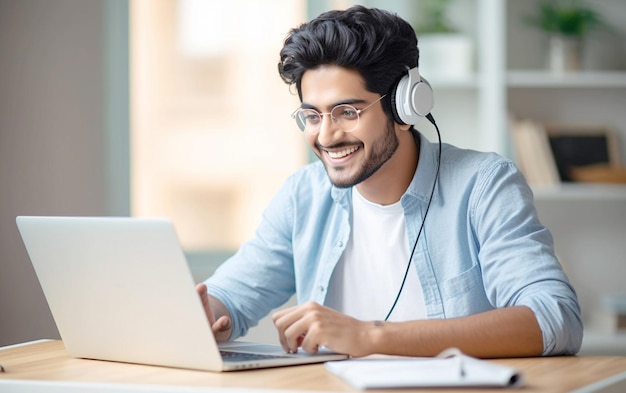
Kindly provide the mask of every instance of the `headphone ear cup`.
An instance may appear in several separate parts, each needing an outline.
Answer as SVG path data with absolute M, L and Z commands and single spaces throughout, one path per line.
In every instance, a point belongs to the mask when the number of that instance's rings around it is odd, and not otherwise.
M 413 125 L 417 123 L 421 117 L 428 115 L 434 106 L 434 98 L 432 89 L 428 81 L 421 77 L 416 67 L 409 70 L 408 73 L 401 78 L 393 90 L 391 99 L 392 103 L 392 110 L 395 120 L 402 124 L 409 124 Z
M 394 86 L 391 91 L 391 95 L 390 99 L 391 109 L 395 122 L 399 124 L 403 125 L 407 124 L 402 119 L 399 113 L 399 109 L 397 103 L 397 97 L 398 87 L 400 83 L 405 78 L 408 76 L 404 76 L 394 84 Z M 402 99 L 399 100 L 402 101 Z M 401 106 L 400 109 L 401 111 Z

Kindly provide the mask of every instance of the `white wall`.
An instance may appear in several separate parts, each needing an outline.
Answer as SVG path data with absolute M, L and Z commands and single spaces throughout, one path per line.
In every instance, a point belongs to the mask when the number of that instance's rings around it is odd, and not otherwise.
M 626 296 L 626 202 L 624 191 L 613 197 L 607 192 L 596 197 L 562 199 L 539 197 L 536 204 L 542 223 L 551 230 L 555 243 L 555 250 L 577 292 L 586 327 L 593 327 L 595 314 L 602 309 L 603 298 L 607 296 Z M 622 350 L 626 355 L 626 347 Z
M 108 213 L 109 204 L 105 133 L 107 104 L 104 13 L 106 2 L 97 0 L 0 0 L 0 346 L 38 338 L 57 337 L 56 329 L 16 228 L 15 219 L 16 215 L 102 215 Z

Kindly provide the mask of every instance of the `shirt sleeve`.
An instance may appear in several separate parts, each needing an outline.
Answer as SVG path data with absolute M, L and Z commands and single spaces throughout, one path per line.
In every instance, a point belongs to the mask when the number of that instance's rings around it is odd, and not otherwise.
M 272 310 L 286 302 L 295 291 L 293 256 L 291 235 L 292 231 L 291 183 L 289 179 L 275 196 L 263 213 L 262 220 L 253 239 L 243 244 L 237 253 L 223 263 L 210 278 L 205 281 L 209 293 L 219 299 L 227 308 L 231 315 L 233 329 L 230 339 L 233 340 L 246 334 L 249 328 L 254 326 Z
M 523 305 L 529 307 L 535 314 L 543 336 L 543 355 L 556 355 L 575 354 L 580 349 L 583 331 L 580 307 L 574 290 L 554 253 L 553 240 L 549 230 L 540 223 L 534 206 L 533 195 L 523 176 L 510 161 L 504 160 L 481 171 L 470 214 L 479 246 L 479 255 L 486 293 L 492 304 L 498 307 Z

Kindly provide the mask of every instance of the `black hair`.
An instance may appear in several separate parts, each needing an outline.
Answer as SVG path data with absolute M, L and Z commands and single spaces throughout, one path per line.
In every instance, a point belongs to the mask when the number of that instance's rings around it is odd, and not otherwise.
M 389 94 L 383 101 L 383 107 L 388 116 L 393 119 L 390 101 L 391 91 L 402 76 L 406 74 L 407 70 L 418 65 L 419 56 L 416 33 L 410 24 L 396 14 L 385 10 L 357 5 L 342 11 L 334 10 L 323 13 L 316 18 L 291 30 L 287 36 L 280 54 L 279 73 L 281 77 L 287 84 L 296 86 L 299 97 L 302 99 L 301 80 L 305 71 L 324 65 L 334 65 L 357 71 L 365 81 L 365 89 L 380 94 Z

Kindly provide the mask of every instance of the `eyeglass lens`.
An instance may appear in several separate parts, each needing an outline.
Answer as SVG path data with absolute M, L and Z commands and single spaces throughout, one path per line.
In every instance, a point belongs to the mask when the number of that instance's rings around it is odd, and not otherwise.
M 353 130 L 358 126 L 359 118 L 359 110 L 352 106 L 347 104 L 341 104 L 334 107 L 329 114 L 333 122 L 344 132 L 349 132 Z M 328 113 L 321 114 L 313 109 L 299 109 L 296 114 L 296 122 L 301 130 L 307 132 L 315 132 L 319 130 L 322 122 L 322 117 Z

